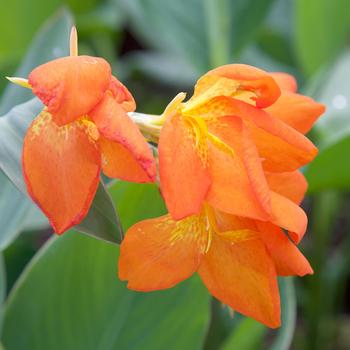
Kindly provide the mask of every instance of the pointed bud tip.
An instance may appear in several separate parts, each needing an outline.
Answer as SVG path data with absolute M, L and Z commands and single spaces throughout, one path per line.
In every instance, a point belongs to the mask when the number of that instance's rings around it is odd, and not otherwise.
M 78 56 L 78 37 L 77 30 L 75 26 L 72 26 L 70 34 L 70 56 Z
M 10 77 L 6 76 L 6 79 L 10 81 L 10 82 L 20 86 L 23 87 L 31 89 L 32 88 L 27 79 L 23 78 L 15 77 Z

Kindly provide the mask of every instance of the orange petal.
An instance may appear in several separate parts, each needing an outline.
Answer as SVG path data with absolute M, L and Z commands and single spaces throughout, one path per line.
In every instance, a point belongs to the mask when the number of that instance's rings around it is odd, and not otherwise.
M 238 116 L 246 122 L 251 132 L 251 136 L 254 143 L 257 147 L 260 157 L 263 158 L 263 166 L 266 171 L 281 172 L 293 171 L 310 162 L 317 155 L 317 149 L 306 137 L 283 122 L 265 112 L 246 103 L 229 97 L 222 96 L 213 99 L 196 109 L 196 115 L 206 119 L 223 117 L 224 116 Z
M 128 181 L 133 181 L 137 178 L 141 182 L 154 182 L 156 175 L 156 167 L 154 158 L 151 150 L 143 136 L 137 127 L 131 120 L 121 105 L 117 103 L 112 94 L 108 92 L 100 103 L 91 111 L 89 115 L 93 120 L 101 134 L 108 140 L 119 144 L 113 145 L 102 138 L 100 143 L 103 148 L 104 159 L 103 168 L 107 176 L 121 178 Z M 130 172 L 128 175 L 128 166 L 130 166 Z
M 111 77 L 111 70 L 110 66 L 104 59 L 88 56 L 72 56 L 70 57 L 65 57 L 54 60 L 35 68 L 29 75 L 29 82 L 33 89 L 33 93 L 39 97 L 44 104 L 48 107 L 48 111 L 53 115 L 53 119 L 57 125 L 61 126 L 69 123 L 86 114 L 100 101 L 109 85 Z
M 94 141 L 90 139 L 83 124 L 77 122 L 63 127 L 58 127 L 52 120 L 51 115 L 44 110 L 33 122 L 24 139 L 23 156 L 23 171 L 28 191 L 33 200 L 37 203 L 49 219 L 55 231 L 61 233 L 82 221 L 88 211 L 98 186 L 100 169 L 100 153 Z
M 316 102 L 312 99 L 306 96 L 301 95 L 293 93 L 283 93 L 280 97 L 275 103 L 267 108 L 266 111 L 273 116 L 281 120 L 293 128 L 304 134 L 308 132 L 319 117 L 323 114 L 325 110 L 325 106 Z
M 102 156 L 102 169 L 104 174 L 109 177 L 137 183 L 144 183 L 153 182 L 155 177 L 155 169 L 154 174 L 151 178 L 149 175 L 143 168 L 139 162 L 137 161 L 129 150 L 119 143 L 110 141 L 102 136 L 98 141 L 100 148 Z
M 184 122 L 180 116 L 176 115 L 167 119 L 161 131 L 158 148 L 159 152 L 159 170 L 160 174 L 161 190 L 170 213 L 174 219 L 180 219 L 190 215 L 199 213 L 211 182 L 209 172 L 196 151 L 193 137 Z
M 276 225 L 288 230 L 291 237 L 295 243 L 299 243 L 303 237 L 305 233 L 307 226 L 307 217 L 304 211 L 297 205 L 293 202 L 286 198 L 274 192 L 271 192 L 272 217 L 271 222 Z
M 267 249 L 275 264 L 277 274 L 281 276 L 291 276 L 296 275 L 303 276 L 307 274 L 313 274 L 313 271 L 308 261 L 296 246 L 290 241 L 285 233 L 278 227 L 269 223 L 256 221 L 258 228 L 261 233 L 261 237 Z
M 301 203 L 307 190 L 308 185 L 306 180 L 303 174 L 299 171 L 293 171 L 295 172 L 277 173 L 265 173 L 268 184 L 270 189 L 275 192 L 291 200 L 297 204 Z
M 273 262 L 267 253 L 261 239 L 251 239 L 232 244 L 231 242 L 223 240 L 214 235 L 210 249 L 203 259 L 198 270 L 200 276 L 211 294 L 235 310 L 245 315 L 253 318 L 263 323 L 269 327 L 275 328 L 280 326 L 280 303 L 276 273 Z
M 136 108 L 136 104 L 134 99 L 132 95 L 129 91 L 116 77 L 112 76 L 111 79 L 109 89 L 112 93 L 117 103 L 121 105 L 125 111 L 129 112 L 133 112 Z
M 231 117 L 221 118 L 208 124 L 209 131 L 231 147 L 233 154 L 229 154 L 225 149 L 221 149 L 214 144 L 209 143 L 209 164 L 212 183 L 207 198 L 208 202 L 216 208 L 234 215 L 244 216 L 263 220 L 267 219 L 271 210 L 269 197 L 270 195 L 262 168 L 260 160 L 254 147 L 250 142 L 249 137 L 242 128 L 242 123 L 239 118 Z
M 295 78 L 291 75 L 283 72 L 270 72 L 269 74 L 271 75 L 278 85 L 282 91 L 296 92 L 297 90 L 297 82 Z
M 245 90 L 253 92 L 256 96 L 254 98 L 257 108 L 264 108 L 274 103 L 280 95 L 280 90 L 274 79 L 266 72 L 255 67 L 242 64 L 229 64 L 213 69 L 203 76 L 197 83 L 195 93 L 196 95 L 208 88 L 207 83 L 204 82 L 210 75 L 225 77 L 237 81 L 239 84 L 239 90 L 243 91 Z
M 173 221 L 168 214 L 159 218 L 141 221 L 130 228 L 121 244 L 119 262 L 119 279 L 128 281 L 128 288 L 140 291 L 149 291 L 169 288 L 189 277 L 197 270 L 207 243 L 204 237 L 201 236 L 200 231 L 201 226 L 199 220 L 199 216 L 193 216 L 177 222 Z

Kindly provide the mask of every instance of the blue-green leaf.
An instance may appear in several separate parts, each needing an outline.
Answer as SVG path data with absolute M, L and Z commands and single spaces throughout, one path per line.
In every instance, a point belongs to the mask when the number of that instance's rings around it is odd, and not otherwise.
M 6 278 L 4 262 L 2 253 L 0 251 L 0 339 L 1 337 L 2 332 L 3 312 L 3 304 L 5 299 L 6 291 Z M 0 344 L 0 350 L 1 348 L 1 342 Z
M 321 79 L 317 79 L 316 84 L 315 92 L 316 99 L 328 106 L 325 115 L 321 117 L 315 126 L 315 130 L 317 138 L 317 143 L 319 147 L 319 154 L 316 158 L 306 169 L 305 174 L 309 182 L 309 192 L 315 192 L 327 189 L 335 189 L 346 190 L 350 189 L 350 165 L 348 160 L 349 156 L 350 138 L 350 92 L 348 82 L 350 79 L 350 51 L 348 50 L 331 66 L 328 72 L 321 75 Z
M 0 170 L 0 225 L 1 229 L 0 234 L 0 251 L 5 249 L 17 236 L 23 229 L 38 229 L 48 227 L 48 221 L 26 196 L 17 189 Z
M 296 301 L 295 290 L 293 281 L 293 277 L 284 277 L 279 279 L 279 286 L 281 298 L 281 311 L 282 325 L 280 329 L 278 329 L 276 336 L 272 345 L 270 348 L 272 350 L 286 350 L 290 349 L 292 342 L 296 324 Z
M 5 347 L 12 350 L 53 350 L 140 349 L 146 350 L 163 349 L 201 349 L 209 317 L 209 296 L 199 279 L 193 278 L 169 290 L 150 293 L 138 293 L 127 290 L 126 286 L 117 279 L 116 270 L 119 248 L 72 232 L 62 237 L 52 239 L 32 261 L 11 293 L 8 301 L 4 320 L 3 341 Z

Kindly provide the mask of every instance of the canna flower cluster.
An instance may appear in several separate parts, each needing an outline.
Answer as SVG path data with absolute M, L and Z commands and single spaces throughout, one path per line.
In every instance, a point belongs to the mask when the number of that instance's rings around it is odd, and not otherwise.
M 128 288 L 140 291 L 151 291 L 172 287 L 197 272 L 212 295 L 232 308 L 273 328 L 280 326 L 280 301 L 276 276 L 304 275 L 313 273 L 311 266 L 296 246 L 301 240 L 306 230 L 307 218 L 303 210 L 299 207 L 307 188 L 306 180 L 298 169 L 311 161 L 317 155 L 317 149 L 304 135 L 324 110 L 324 106 L 296 93 L 296 83 L 293 77 L 281 73 L 273 74 L 245 65 L 227 65 L 208 72 L 197 83 L 192 97 L 184 103 L 185 94 L 179 94 L 166 109 L 162 116 L 140 124 L 140 128 L 158 140 L 160 188 L 169 211 L 168 215 L 140 222 L 129 229 L 121 246 L 119 262 L 119 278 L 128 281 Z
M 154 182 L 156 174 L 156 167 L 152 152 L 138 128 L 128 117 L 127 112 L 134 111 L 136 107 L 134 99 L 126 87 L 111 74 L 111 67 L 104 59 L 90 56 L 78 56 L 76 29 L 72 28 L 70 46 L 71 55 L 51 61 L 36 68 L 30 73 L 28 81 L 23 79 L 9 78 L 13 81 L 29 87 L 45 106 L 42 112 L 35 118 L 24 139 L 22 160 L 23 164 L 23 173 L 28 192 L 31 197 L 47 216 L 56 233 L 60 234 L 82 221 L 87 214 L 97 190 L 101 169 L 106 176 L 137 182 Z
M 300 206 L 308 185 L 299 169 L 310 162 L 317 155 L 317 148 L 304 136 L 324 110 L 324 106 L 298 93 L 295 78 L 283 73 L 269 73 L 250 66 L 235 64 L 219 67 L 209 72 L 198 80 L 192 97 L 185 102 L 185 93 L 178 94 L 159 117 L 135 113 L 135 101 L 127 88 L 112 75 L 110 66 L 104 59 L 77 55 L 77 34 L 73 27 L 71 37 L 71 55 L 39 66 L 30 73 L 28 81 L 17 78 L 11 80 L 31 88 L 46 106 L 29 127 L 23 146 L 23 173 L 29 194 L 47 216 L 56 232 L 61 233 L 82 220 L 87 213 L 97 189 L 101 169 L 108 177 L 137 182 L 154 182 L 157 177 L 156 162 L 159 166 L 159 185 L 169 213 L 161 217 L 142 221 L 129 228 L 121 245 L 119 261 L 119 278 L 127 282 L 130 289 L 144 292 L 169 288 L 197 272 L 212 295 L 235 310 L 274 328 L 280 326 L 280 303 L 277 276 L 305 275 L 314 273 L 311 266 L 297 247 L 306 231 L 307 218 Z M 146 139 L 159 146 L 157 163 Z

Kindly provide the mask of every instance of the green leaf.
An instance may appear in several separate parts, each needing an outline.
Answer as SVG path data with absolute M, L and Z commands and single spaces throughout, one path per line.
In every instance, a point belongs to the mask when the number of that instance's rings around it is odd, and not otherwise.
M 139 65 L 139 69 L 154 73 L 161 80 L 174 85 L 186 84 L 191 80 L 198 77 L 205 72 L 217 66 L 232 62 L 243 47 L 251 41 L 258 31 L 274 0 L 239 0 L 235 1 L 227 0 L 180 0 L 176 1 L 166 0 L 160 2 L 156 0 L 114 0 L 123 5 L 130 18 L 131 27 L 141 42 L 153 49 L 152 55 L 157 60 L 154 64 L 150 55 L 139 54 L 133 63 Z M 171 57 L 170 63 L 164 63 L 164 57 Z
M 188 62 L 180 57 L 177 57 L 173 55 L 156 51 L 136 51 L 128 54 L 118 65 L 118 77 L 126 72 L 130 75 L 132 71 L 141 71 L 152 79 L 156 79 L 166 83 L 166 84 L 181 87 L 194 85 L 199 76 Z
M 223 345 L 220 348 L 220 350 L 230 350 L 234 349 L 247 350 L 255 350 L 260 348 L 263 342 L 263 338 L 267 331 L 266 327 L 260 323 L 250 318 L 244 318 L 225 341 Z
M 45 19 L 52 15 L 61 4 L 61 0 L 52 0 L 48 1 L 36 0 L 26 1 L 28 0 L 13 0 L 9 1 L 0 1 L 0 32 L 5 34 L 2 35 L 0 46 L 0 58 L 1 56 L 0 65 L 3 61 L 7 61 L 11 59 L 18 60 L 22 54 L 26 51 L 33 36 Z
M 0 251 L 0 338 L 2 333 L 3 313 L 3 304 L 5 299 L 6 291 L 6 278 L 4 262 L 2 253 Z M 1 342 L 0 344 L 0 350 L 1 348 Z
M 33 68 L 41 64 L 56 58 L 68 55 L 69 51 L 69 35 L 73 22 L 72 18 L 69 12 L 65 10 L 61 10 L 54 16 L 49 19 L 35 37 L 32 42 L 27 53 L 21 63 L 14 76 L 26 78 Z M 12 108 L 16 105 L 25 102 L 33 97 L 32 92 L 28 89 L 9 83 L 0 99 L 0 115 L 7 113 Z
M 347 82 L 350 80 L 350 52 L 348 49 L 334 64 L 327 73 L 322 74 L 316 81 L 317 85 L 315 95 L 317 100 L 327 105 L 327 109 L 325 115 L 321 117 L 314 128 L 316 133 L 319 149 L 319 154 L 316 158 L 306 169 L 305 174 L 309 182 L 309 192 L 315 192 L 327 189 L 335 189 L 346 190 L 350 188 L 349 178 L 350 176 L 350 166 L 348 160 L 350 133 L 350 125 L 349 121 L 350 113 L 350 93 Z
M 4 116 L 0 118 L 0 167 L 20 191 L 26 194 L 26 188 L 23 180 L 21 164 L 21 156 L 23 140 L 27 129 L 32 121 L 39 113 L 43 107 L 41 102 L 35 98 L 27 102 L 17 106 Z M 95 236 L 97 238 L 109 241 L 115 243 L 120 241 L 121 231 L 112 201 L 102 183 L 100 185 L 89 212 L 84 221 L 75 228 L 84 233 Z
M 118 181 L 109 188 L 109 192 L 111 195 L 118 210 L 119 215 L 121 219 L 124 230 L 127 230 L 132 225 L 138 221 L 163 215 L 167 212 L 165 205 L 158 188 L 155 184 L 138 184 Z
M 202 0 L 180 0 L 176 1 L 170 0 L 165 0 L 161 2 L 157 0 L 118 0 L 125 8 L 126 12 L 130 18 L 132 29 L 145 45 L 163 52 L 183 58 L 191 65 L 194 71 L 199 73 L 206 70 L 209 65 L 208 56 L 208 45 L 206 31 L 205 11 Z
M 327 106 L 326 112 L 315 125 L 315 129 L 317 132 L 318 140 L 322 147 L 326 147 L 328 144 L 332 144 L 339 139 L 350 133 L 350 125 L 349 121 L 350 111 L 350 91 L 348 83 L 350 79 L 350 50 L 348 50 L 343 53 L 331 67 L 329 67 L 328 72 L 321 75 L 316 82 L 317 88 L 313 88 L 317 91 L 314 94 L 317 100 L 323 103 Z
M 323 65 L 328 63 L 337 56 L 344 46 L 348 37 L 350 26 L 350 8 L 348 0 L 297 0 L 295 3 L 296 30 L 295 37 L 295 42 L 300 62 L 303 69 L 309 75 L 313 74 L 319 70 Z
M 305 172 L 305 175 L 309 183 L 308 191 L 311 193 L 322 191 L 327 189 L 350 190 L 350 166 L 349 161 L 350 139 L 350 135 L 344 137 L 340 140 L 329 146 L 321 152 L 319 156 L 308 166 Z
M 16 187 L 12 184 L 4 174 L 0 172 L 0 225 L 1 229 L 0 234 L 0 251 L 5 249 L 17 236 L 23 229 L 40 229 L 48 226 L 48 221 L 25 195 L 18 191 Z
M 230 36 L 228 37 L 228 41 L 231 46 L 231 52 L 239 53 L 246 45 L 252 41 L 260 29 L 263 22 L 270 10 L 272 5 L 276 0 L 238 0 L 234 1 L 226 0 L 229 4 L 229 8 L 227 13 L 222 13 L 222 16 L 230 16 Z
M 270 349 L 273 350 L 286 350 L 290 349 L 292 342 L 296 324 L 296 301 L 295 290 L 293 281 L 293 277 L 284 277 L 279 279 L 279 286 L 281 298 L 281 310 L 282 326 L 278 330 L 277 334 L 273 343 Z
M 138 293 L 130 291 L 117 279 L 116 272 L 118 253 L 118 247 L 70 232 L 64 236 L 50 241 L 32 261 L 11 293 L 7 305 L 4 322 L 3 339 L 4 346 L 9 349 L 49 350 L 142 349 L 199 349 L 202 345 L 209 317 L 209 296 L 198 278 L 192 278 L 176 287 L 165 291 L 148 293 Z

